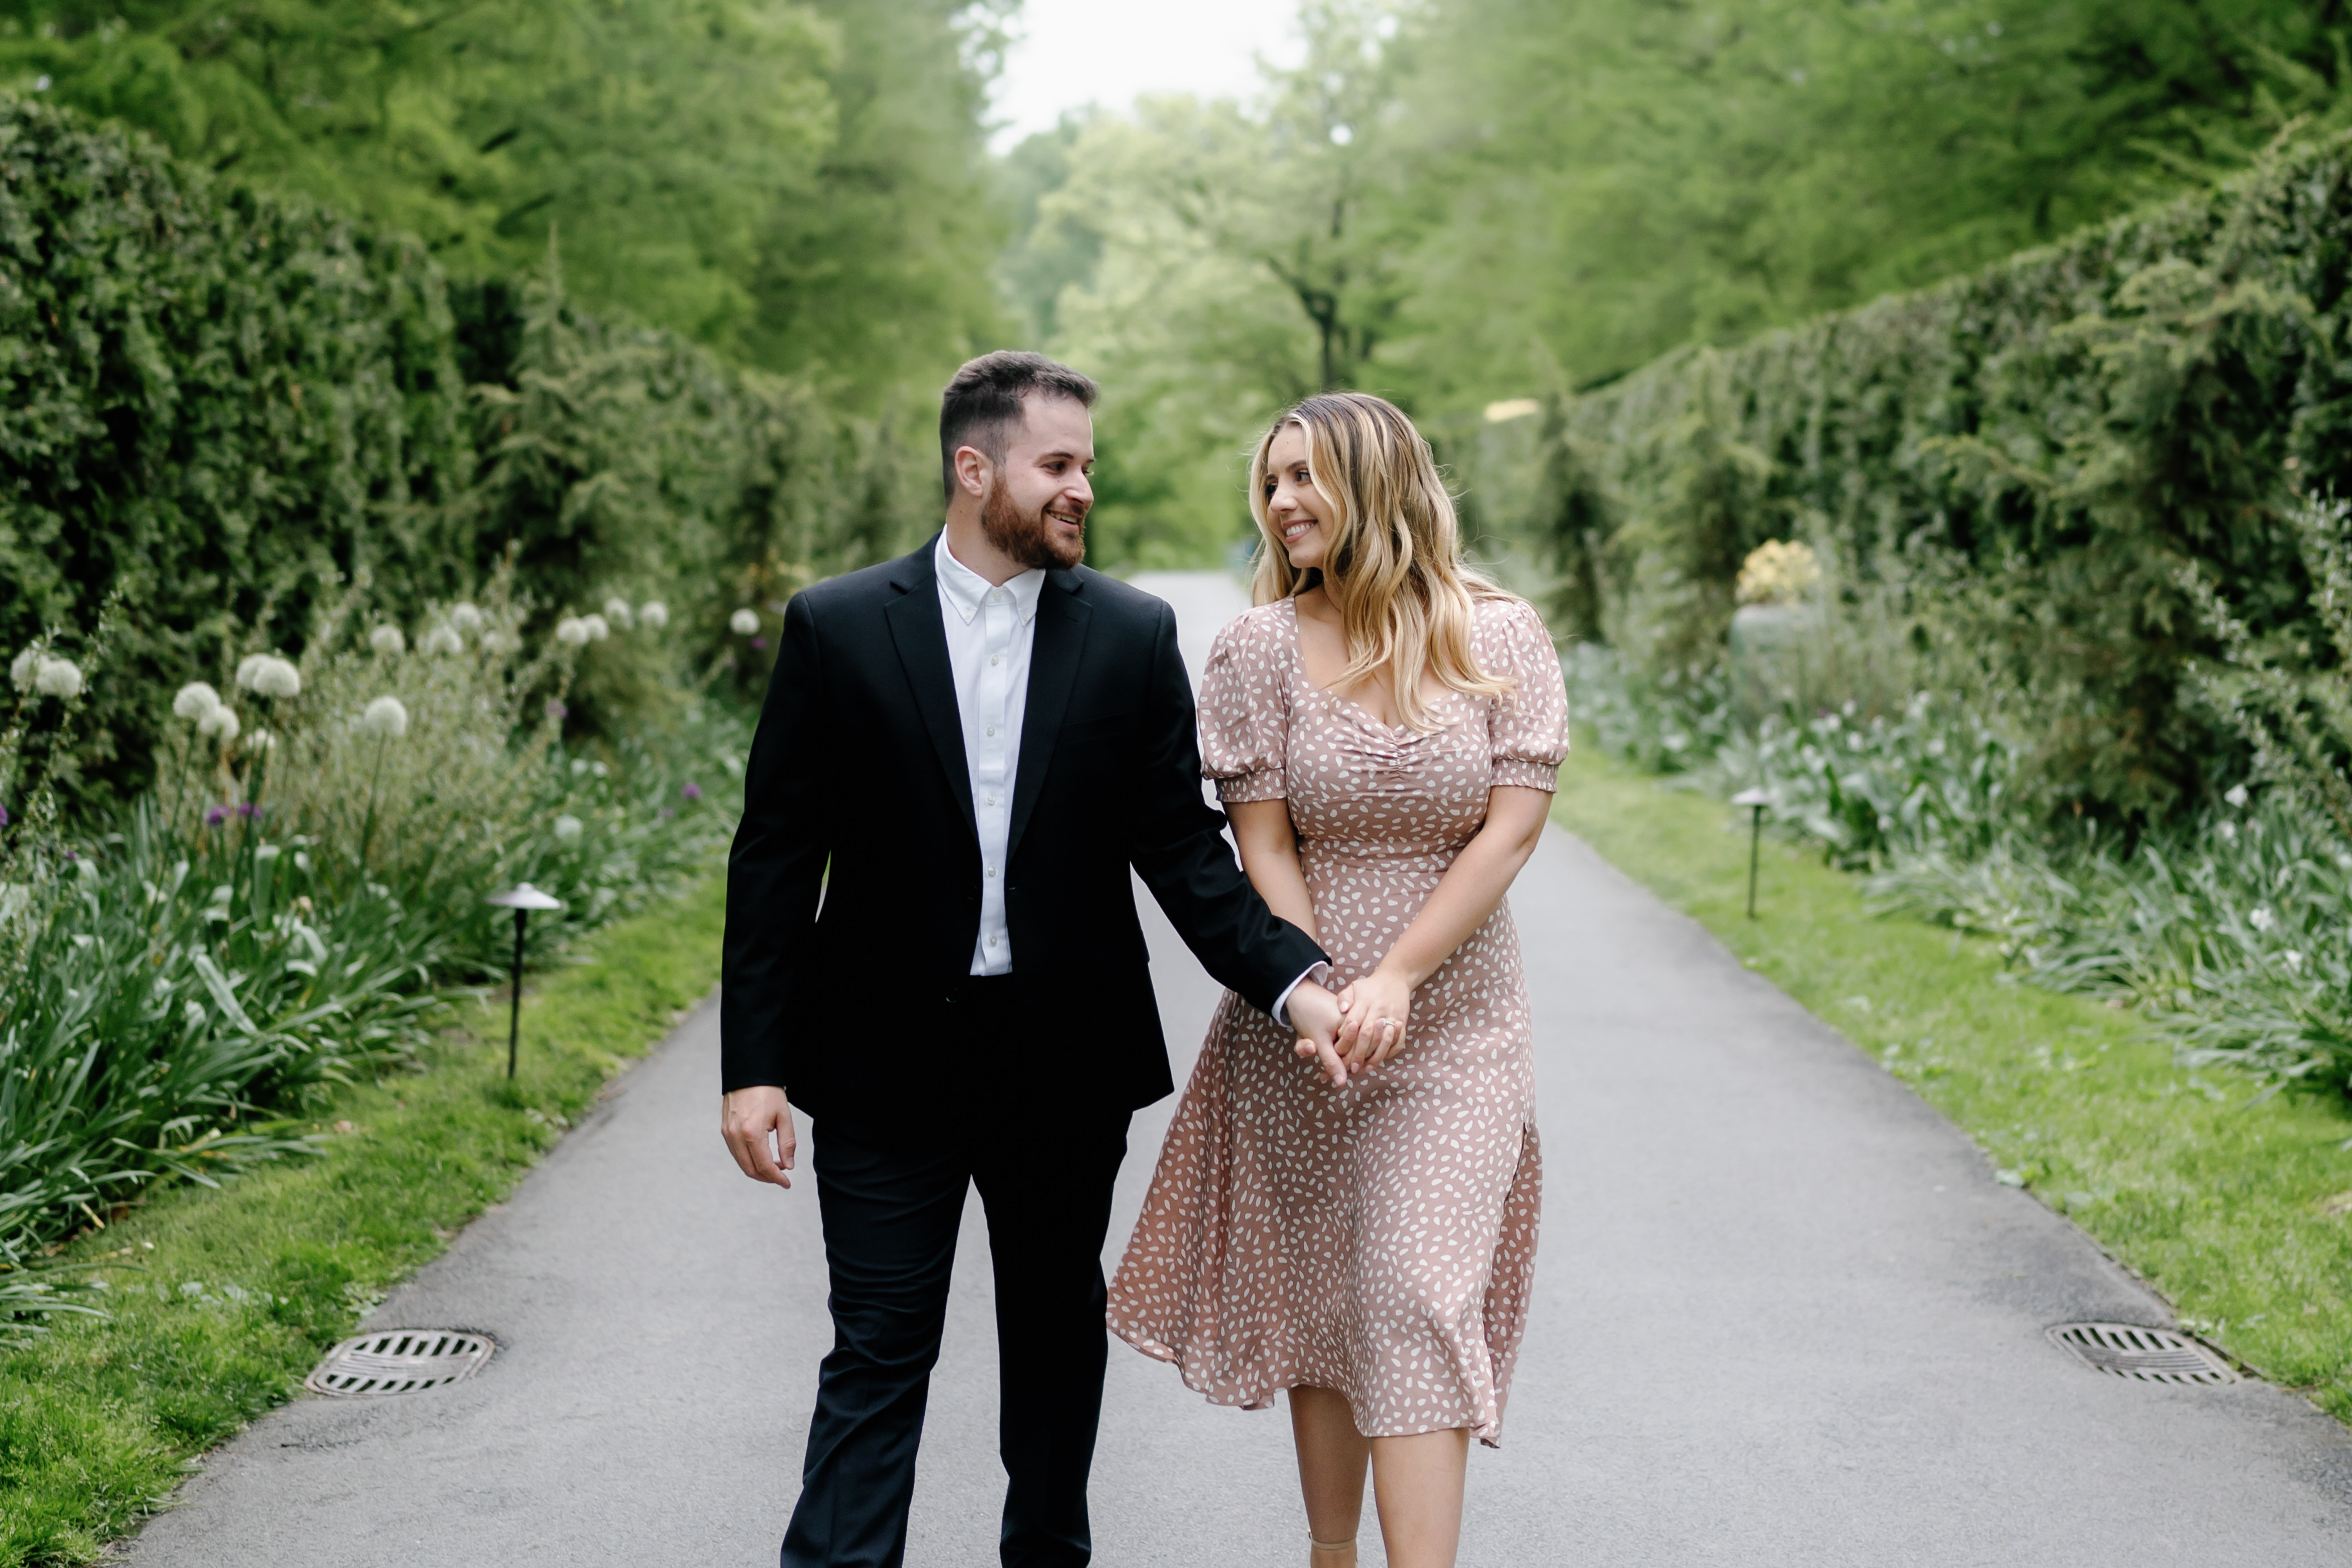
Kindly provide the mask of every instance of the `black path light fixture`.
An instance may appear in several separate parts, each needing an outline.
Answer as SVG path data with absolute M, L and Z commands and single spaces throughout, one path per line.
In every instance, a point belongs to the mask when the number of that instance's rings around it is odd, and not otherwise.
M 520 1004 L 528 918 L 531 910 L 551 910 L 562 909 L 562 901 L 541 891 L 526 881 L 509 889 L 491 895 L 487 901 L 492 906 L 513 910 L 515 927 L 509 1058 L 506 1077 L 510 1080 L 516 1077 L 519 1037 Z
M 1731 805 L 1751 808 L 1751 848 L 1746 913 L 1751 921 L 1757 918 L 1757 899 L 1761 820 L 1766 808 L 1774 804 L 1774 797 L 1767 789 L 1752 787 L 1733 795 Z

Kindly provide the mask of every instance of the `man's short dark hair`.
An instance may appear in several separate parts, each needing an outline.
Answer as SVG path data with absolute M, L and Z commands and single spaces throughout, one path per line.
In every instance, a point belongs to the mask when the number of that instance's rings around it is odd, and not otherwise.
M 1083 374 L 1033 352 L 1007 350 L 992 353 L 969 361 L 953 376 L 942 394 L 940 430 L 944 494 L 951 500 L 957 488 L 953 454 L 963 446 L 974 447 L 1000 465 L 1023 418 L 1024 399 L 1031 395 L 1067 397 L 1090 409 L 1098 396 L 1098 386 Z

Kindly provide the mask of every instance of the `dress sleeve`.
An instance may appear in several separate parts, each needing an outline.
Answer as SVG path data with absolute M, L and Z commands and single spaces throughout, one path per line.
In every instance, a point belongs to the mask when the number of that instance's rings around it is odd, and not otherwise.
M 1215 782 L 1220 799 L 1228 804 L 1286 798 L 1285 770 L 1288 713 L 1278 649 L 1262 615 L 1250 615 L 1227 625 L 1215 637 L 1200 696 L 1200 722 L 1203 774 Z
M 1486 612 L 1491 627 L 1479 652 L 1483 668 L 1515 681 L 1514 693 L 1495 702 L 1490 721 L 1492 784 L 1557 791 L 1557 772 L 1569 750 L 1567 703 L 1558 652 L 1533 605 L 1511 600 Z

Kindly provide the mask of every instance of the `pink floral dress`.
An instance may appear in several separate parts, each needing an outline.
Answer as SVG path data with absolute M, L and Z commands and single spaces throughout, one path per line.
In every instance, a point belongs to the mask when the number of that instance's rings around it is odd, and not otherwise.
M 1399 1436 L 1464 1427 L 1495 1443 L 1527 1311 L 1538 1223 L 1540 1164 L 1534 1104 L 1530 1019 L 1516 931 L 1506 903 L 1414 994 L 1405 1049 L 1338 1090 L 1294 1052 L 1291 1034 L 1231 992 L 1219 1006 L 1163 1147 L 1143 1212 L 1108 1292 L 1109 1329 L 1148 1354 L 1177 1364 L 1187 1384 L 1213 1402 L 1261 1409 L 1288 1386 L 1311 1385 L 1340 1391 L 1365 1436 Z M 1323 943 L 1344 984 L 1374 969 L 1483 823 L 1492 785 L 1552 790 L 1567 747 L 1565 698 L 1556 652 L 1535 611 L 1521 600 L 1479 599 L 1473 646 L 1481 668 L 1517 683 L 1503 700 L 1443 694 L 1427 733 L 1381 724 L 1356 704 L 1311 686 L 1303 672 L 1293 603 L 1262 605 L 1227 626 L 1215 641 L 1201 700 L 1204 768 L 1227 803 L 1286 799 Z

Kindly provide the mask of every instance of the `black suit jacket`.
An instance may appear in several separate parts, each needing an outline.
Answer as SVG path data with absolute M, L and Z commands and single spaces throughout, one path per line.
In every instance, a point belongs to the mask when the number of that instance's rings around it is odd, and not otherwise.
M 1081 1100 L 1126 1110 L 1164 1096 L 1172 1087 L 1129 871 L 1134 868 L 1212 975 L 1262 1009 L 1324 954 L 1302 931 L 1273 916 L 1246 880 L 1223 837 L 1223 815 L 1202 803 L 1192 695 L 1167 604 L 1087 568 L 1051 572 L 1039 598 L 1011 816 L 1005 899 L 1014 972 L 1031 1028 L 1022 1049 L 982 1061 L 959 1047 L 953 994 L 970 969 L 981 910 L 982 862 L 933 559 L 935 538 L 910 556 L 809 587 L 791 600 L 747 773 L 745 808 L 730 860 L 721 1018 L 723 1088 L 778 1085 L 810 1113 L 887 1124 L 992 1090 L 1043 1104 Z

